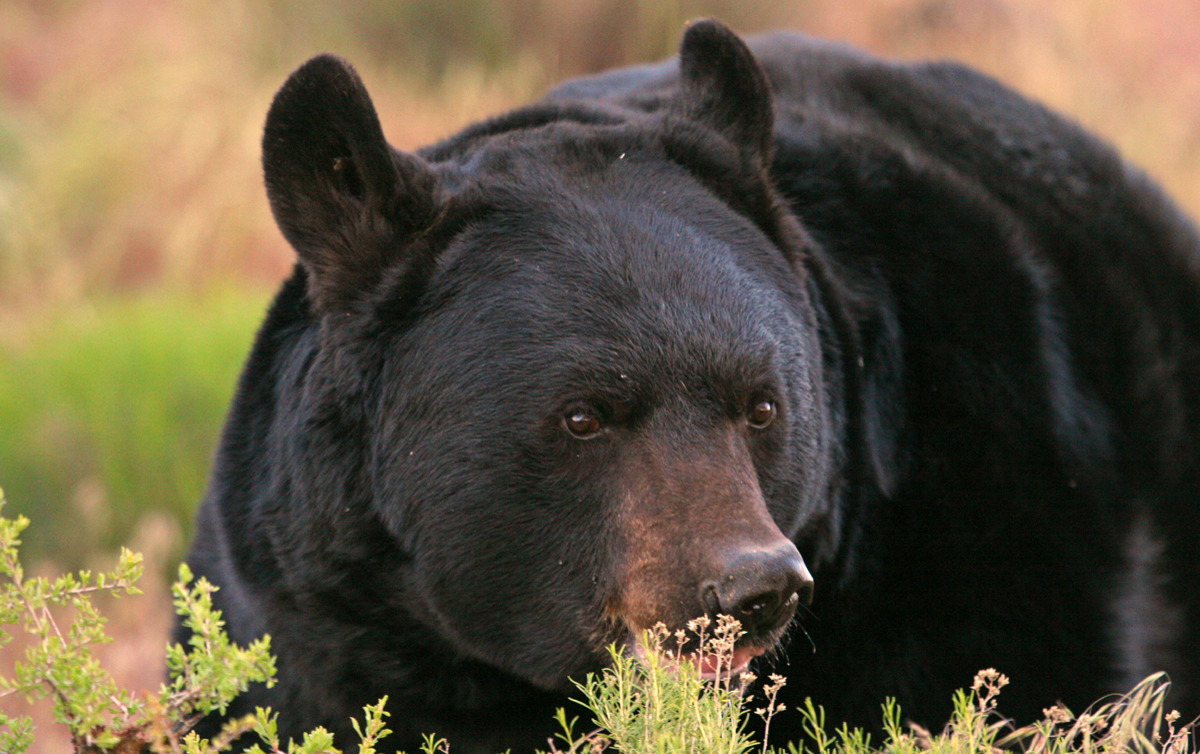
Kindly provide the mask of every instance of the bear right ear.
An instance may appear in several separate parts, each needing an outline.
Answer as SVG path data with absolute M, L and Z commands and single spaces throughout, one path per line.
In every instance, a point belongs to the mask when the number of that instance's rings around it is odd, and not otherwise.
M 275 97 L 267 117 L 262 146 L 266 189 L 275 220 L 308 272 L 308 294 L 317 313 L 347 312 L 376 286 L 387 269 L 410 261 L 414 237 L 430 225 L 435 213 L 436 179 L 431 169 L 416 156 L 398 152 L 387 143 L 369 95 L 352 67 L 339 57 L 324 55 L 311 59 L 292 74 Z
M 769 165 L 773 144 L 774 107 L 771 87 L 763 70 L 745 43 L 728 27 L 714 19 L 702 19 L 691 23 L 685 31 L 680 48 L 681 89 L 675 107 L 686 115 L 718 131 L 762 165 Z

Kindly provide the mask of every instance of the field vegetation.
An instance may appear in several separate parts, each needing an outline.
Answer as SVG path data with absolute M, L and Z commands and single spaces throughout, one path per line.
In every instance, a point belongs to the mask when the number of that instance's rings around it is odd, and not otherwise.
M 32 573 L 112 565 L 120 544 L 147 553 L 146 599 L 122 602 L 109 627 L 117 639 L 99 652 L 121 683 L 144 689 L 157 685 L 170 606 L 166 579 L 181 557 L 233 381 L 273 288 L 290 269 L 293 255 L 275 229 L 261 187 L 257 142 L 269 99 L 291 69 L 316 52 L 333 50 L 354 62 L 373 93 L 389 140 L 406 150 L 426 144 L 473 120 L 528 101 L 564 77 L 672 54 L 685 19 L 714 14 L 744 33 L 786 26 L 901 58 L 950 57 L 965 60 L 1083 122 L 1156 177 L 1193 217 L 1200 217 L 1200 6 L 1190 0 L 426 0 L 306 0 L 3 0 L 0 4 L 0 480 L 16 511 L 34 518 L 24 548 Z M 11 664 L 11 646 L 0 649 L 0 673 Z M 62 741 L 47 740 L 45 751 L 62 751 Z
M 1161 674 L 1151 675 L 1128 693 L 1098 702 L 1078 715 L 1056 704 L 1044 710 L 1044 719 L 1019 727 L 999 715 L 996 700 L 1010 679 L 993 669 L 979 671 L 970 688 L 955 692 L 953 718 L 937 733 L 903 721 L 903 713 L 891 698 L 882 703 L 883 740 L 873 746 L 870 734 L 843 725 L 830 730 L 821 707 L 808 700 L 800 711 L 807 738 L 780 746 L 757 740 L 745 727 L 751 713 L 764 719 L 767 732 L 775 716 L 790 711 L 776 698 L 787 679 L 775 674 L 756 697 L 746 690 L 756 680 L 751 672 L 733 672 L 735 642 L 744 634 L 738 621 L 727 615 L 697 618 L 673 634 L 661 623 L 642 634 L 640 659 L 613 645 L 611 667 L 576 682 L 585 720 L 560 708 L 556 716 L 561 731 L 547 739 L 548 754 L 600 754 L 608 749 L 625 754 L 912 754 L 991 754 L 1003 750 L 1033 754 L 1193 754 L 1193 727 L 1162 706 L 1168 686 Z M 340 741 L 318 726 L 298 741 L 282 741 L 276 733 L 277 714 L 266 708 L 228 721 L 213 739 L 202 739 L 190 729 L 203 715 L 225 707 L 252 682 L 274 683 L 275 666 L 267 636 L 244 648 L 230 642 L 211 597 L 216 588 L 181 565 L 172 592 L 176 610 L 192 634 L 186 646 L 170 643 L 166 649 L 167 677 L 156 692 L 134 692 L 120 687 L 95 658 L 94 649 L 107 641 L 106 619 L 91 600 L 95 595 L 138 595 L 144 557 L 123 547 L 112 573 L 80 572 L 51 577 L 26 575 L 19 554 L 28 518 L 0 518 L 0 646 L 24 629 L 25 651 L 10 675 L 0 675 L 0 698 L 19 694 L 49 702 L 63 749 L 80 754 L 217 754 L 259 740 L 247 754 L 335 754 L 349 750 L 374 754 L 388 734 L 386 696 L 363 709 L 363 721 L 352 720 L 360 741 Z M 26 754 L 37 740 L 30 716 L 0 712 L 0 753 Z M 451 754 L 448 742 L 429 732 L 421 748 L 422 754 Z M 715 680 L 702 681 L 699 668 L 714 668 Z M 697 651 L 684 650 L 694 640 Z

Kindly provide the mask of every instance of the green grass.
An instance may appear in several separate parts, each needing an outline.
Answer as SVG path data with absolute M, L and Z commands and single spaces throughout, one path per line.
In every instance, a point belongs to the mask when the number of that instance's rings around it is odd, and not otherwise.
M 726 678 L 714 683 L 701 683 L 694 661 L 682 652 L 685 633 L 669 634 L 661 624 L 644 636 L 645 659 L 642 663 L 614 647 L 612 666 L 599 675 L 590 675 L 579 687 L 599 729 L 579 736 L 574 731 L 581 726 L 559 713 L 562 746 L 553 744 L 551 754 L 592 753 L 610 749 L 627 754 L 928 754 L 999 754 L 1004 751 L 1031 754 L 1189 754 L 1196 751 L 1193 725 L 1180 724 L 1179 715 L 1163 707 L 1169 684 L 1162 672 L 1148 677 L 1128 693 L 1103 699 L 1077 715 L 1059 706 L 1049 705 L 1042 720 L 1022 725 L 1001 716 L 1002 690 L 1010 680 L 992 668 L 978 672 L 971 687 L 954 693 L 954 713 L 944 729 L 935 733 L 907 721 L 893 699 L 880 700 L 884 739 L 874 743 L 866 732 L 843 725 L 832 729 L 821 707 L 808 698 L 800 710 L 787 710 L 774 696 L 787 680 L 772 674 L 770 685 L 757 697 L 744 696 L 752 677 Z M 745 733 L 745 720 L 754 713 L 768 722 L 780 715 L 800 715 L 807 735 L 780 748 L 764 745 Z M 692 622 L 688 628 L 699 631 L 701 653 L 730 661 L 741 624 L 726 616 L 718 616 L 718 624 Z
M 40 524 L 28 537 L 27 552 L 34 558 L 49 557 L 66 566 L 80 565 L 93 550 L 109 551 L 130 539 L 141 517 L 152 511 L 166 512 L 184 534 L 175 544 L 176 555 L 189 529 L 192 512 L 204 486 L 219 429 L 239 371 L 267 302 L 266 294 L 229 290 L 194 300 L 160 293 L 135 299 L 107 301 L 89 308 L 77 307 L 32 327 L 20 343 L 0 343 L 0 474 L 19 512 L 35 517 Z

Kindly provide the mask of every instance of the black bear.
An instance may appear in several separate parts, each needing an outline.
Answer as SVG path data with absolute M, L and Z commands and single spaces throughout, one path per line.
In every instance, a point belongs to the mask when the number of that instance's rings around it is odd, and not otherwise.
M 786 674 L 785 702 L 811 695 L 833 719 L 877 727 L 883 698 L 894 695 L 909 718 L 936 726 L 948 716 L 951 692 L 993 665 L 1012 678 L 1003 708 L 1026 721 L 1058 699 L 1078 709 L 1161 668 L 1172 676 L 1171 706 L 1200 714 L 1200 240 L 1195 229 L 1149 179 L 1084 130 L 955 63 L 898 64 L 789 33 L 743 41 L 716 21 L 697 21 L 686 30 L 678 59 L 568 82 L 541 100 L 410 155 L 388 146 L 365 88 L 345 61 L 321 55 L 295 71 L 272 102 L 263 139 L 264 178 L 275 220 L 300 259 L 260 329 L 229 414 L 188 562 L 221 588 L 216 600 L 238 642 L 269 634 L 279 658 L 279 684 L 245 693 L 230 714 L 272 705 L 286 737 L 322 724 L 351 746 L 350 716 L 388 694 L 394 747 L 415 749 L 422 732 L 438 732 L 461 754 L 545 747 L 553 709 L 577 695 L 570 681 L 605 665 L 606 648 L 661 620 L 673 629 L 702 614 L 731 613 L 747 628 L 734 663 Z M 772 723 L 776 742 L 798 737 L 798 720 L 785 712 Z

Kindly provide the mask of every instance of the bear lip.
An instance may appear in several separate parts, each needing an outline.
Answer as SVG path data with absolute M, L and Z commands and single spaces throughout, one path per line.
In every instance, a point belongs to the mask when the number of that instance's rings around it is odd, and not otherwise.
M 717 657 L 710 655 L 705 656 L 702 660 L 693 653 L 684 656 L 692 661 L 700 671 L 700 679 L 715 681 L 730 678 L 736 678 L 747 671 L 750 661 L 766 652 L 766 648 L 750 647 L 741 647 L 736 648 L 728 665 L 720 662 Z
M 731 660 L 708 653 L 701 655 L 695 652 L 683 653 L 683 661 L 691 663 L 699 672 L 700 680 L 707 681 L 735 680 L 747 670 L 750 662 L 768 651 L 766 647 L 743 646 L 735 648 Z M 643 665 L 648 664 L 646 656 L 646 646 L 640 641 L 631 641 L 627 647 L 627 652 L 636 658 Z M 664 658 L 662 665 L 670 671 L 675 665 L 676 659 L 668 653 Z

